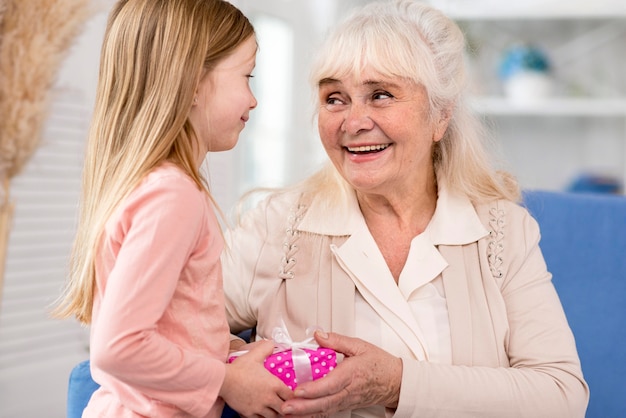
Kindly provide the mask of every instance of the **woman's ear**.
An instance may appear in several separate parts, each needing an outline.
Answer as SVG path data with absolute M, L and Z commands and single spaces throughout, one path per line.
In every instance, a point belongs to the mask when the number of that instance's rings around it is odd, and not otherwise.
M 433 141 L 436 142 L 440 141 L 443 137 L 448 127 L 452 115 L 453 109 L 452 105 L 442 109 L 439 113 L 439 117 L 435 124 L 435 128 L 433 134 Z

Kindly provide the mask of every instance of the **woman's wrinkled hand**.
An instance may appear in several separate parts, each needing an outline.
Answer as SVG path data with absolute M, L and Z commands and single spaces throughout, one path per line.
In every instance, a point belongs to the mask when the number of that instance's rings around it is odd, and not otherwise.
M 246 345 L 246 341 L 238 338 L 236 339 L 232 339 L 230 342 L 229 349 L 229 353 L 232 353 L 238 351 L 243 350 L 245 345 Z
M 360 408 L 375 405 L 383 405 L 389 408 L 396 408 L 399 397 L 402 375 L 402 360 L 371 344 L 357 338 L 352 338 L 334 333 L 325 333 L 317 331 L 315 335 L 316 340 L 321 346 L 334 349 L 337 353 L 343 353 L 345 358 L 334 370 L 321 379 L 299 385 L 294 392 L 295 397 L 283 404 L 281 411 L 283 415 L 298 416 L 326 416 L 335 412 Z
M 228 405 L 243 417 L 275 417 L 280 416 L 280 412 L 283 402 L 293 397 L 293 392 L 279 379 L 267 371 L 263 364 L 264 359 L 273 353 L 274 344 L 270 341 L 260 341 L 240 348 L 249 349 L 247 353 L 243 354 L 231 363 L 226 365 L 226 373 L 222 387 L 220 391 L 220 395 Z
M 254 349 L 254 347 L 258 347 L 259 345 L 263 345 L 267 344 L 267 340 L 261 340 L 249 343 L 242 340 L 232 340 L 230 344 L 230 348 L 229 350 L 230 354 L 241 351 L 249 351 Z

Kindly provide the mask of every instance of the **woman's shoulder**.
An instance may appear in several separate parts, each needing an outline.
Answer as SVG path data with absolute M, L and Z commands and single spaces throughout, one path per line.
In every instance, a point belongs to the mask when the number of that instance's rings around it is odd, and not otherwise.
M 503 286 L 509 276 L 508 272 L 518 270 L 526 260 L 528 256 L 537 246 L 540 240 L 540 233 L 538 224 L 522 204 L 510 200 L 501 199 L 486 202 L 476 205 L 476 210 L 480 219 L 489 232 L 482 240 L 493 278 L 504 279 Z
M 534 246 L 539 240 L 540 234 L 539 225 L 522 203 L 512 201 L 503 199 L 499 199 L 486 202 L 476 205 L 476 210 L 480 219 L 490 233 L 488 239 L 499 241 L 495 244 L 505 244 L 509 247 L 512 246 L 516 247 L 520 246 L 527 247 Z
M 503 217 L 520 220 L 530 215 L 527 210 L 520 202 L 513 201 L 506 199 L 494 199 L 475 204 L 475 208 L 478 215 L 481 220 L 489 222 L 496 218 L 498 219 Z
M 240 225 L 260 224 L 273 225 L 280 223 L 286 223 L 290 215 L 297 207 L 301 196 L 301 192 L 291 189 L 258 189 L 246 194 L 239 203 L 236 213 L 237 224 Z
M 486 201 L 475 205 L 476 211 L 483 224 L 490 233 L 491 236 L 499 237 L 503 240 L 522 243 L 528 240 L 535 241 L 539 233 L 539 228 L 536 221 L 522 203 L 504 199 L 498 199 L 496 200 Z
M 302 191 L 295 189 L 257 189 L 245 194 L 240 203 L 242 208 L 239 213 L 245 217 L 256 214 L 257 216 L 261 213 L 268 215 L 271 213 L 276 214 L 283 214 L 287 212 L 292 208 L 297 206 L 302 196 Z

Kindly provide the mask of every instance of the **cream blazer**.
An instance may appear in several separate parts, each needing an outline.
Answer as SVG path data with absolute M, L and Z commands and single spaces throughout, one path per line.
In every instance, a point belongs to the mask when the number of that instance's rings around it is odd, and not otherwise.
M 328 209 L 322 206 L 319 199 L 304 199 L 297 190 L 273 195 L 245 214 L 237 228 L 226 232 L 227 249 L 222 257 L 227 311 L 232 333 L 256 326 L 259 337 L 269 338 L 282 317 L 294 341 L 304 340 L 307 327 L 313 326 L 355 337 L 355 296 L 357 291 L 395 331 L 413 355 L 403 358 L 403 374 L 398 409 L 386 413 L 400 417 L 492 417 L 567 418 L 584 417 L 589 394 L 582 372 L 573 337 L 539 247 L 540 234 L 537 223 L 524 208 L 505 200 L 474 207 L 466 197 L 451 194 L 440 187 L 437 208 L 420 244 L 421 283 L 442 277 L 449 317 L 452 351 L 452 365 L 430 363 L 410 310 L 396 285 L 389 286 L 390 272 L 364 222 L 354 195 L 345 207 Z M 350 416 L 349 412 L 335 416 Z

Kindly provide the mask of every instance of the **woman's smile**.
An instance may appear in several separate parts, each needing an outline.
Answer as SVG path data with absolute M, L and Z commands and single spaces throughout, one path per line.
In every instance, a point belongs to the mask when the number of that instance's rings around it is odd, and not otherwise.
M 383 151 L 388 148 L 392 144 L 379 144 L 375 145 L 352 146 L 346 147 L 347 151 L 354 154 L 364 154 L 377 153 Z

